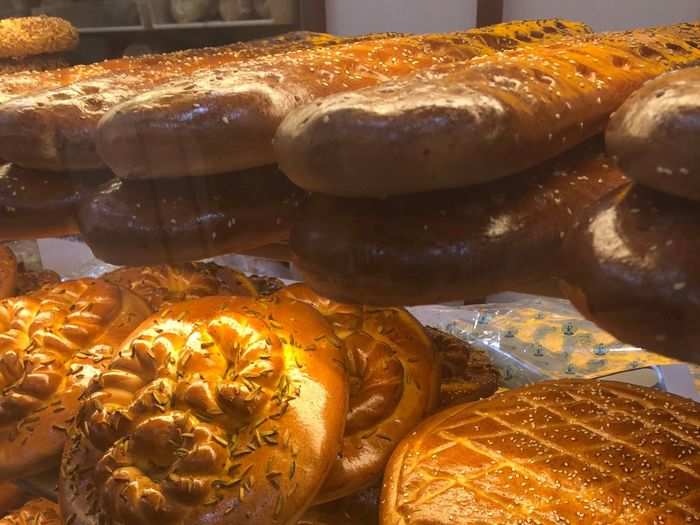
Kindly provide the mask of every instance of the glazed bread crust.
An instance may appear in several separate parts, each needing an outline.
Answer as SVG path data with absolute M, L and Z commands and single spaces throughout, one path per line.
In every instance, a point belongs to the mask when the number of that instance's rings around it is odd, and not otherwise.
M 0 20 L 0 58 L 14 58 L 57 53 L 72 50 L 78 45 L 79 37 L 77 30 L 67 21 L 62 18 L 43 16 L 29 17 L 11 18 Z

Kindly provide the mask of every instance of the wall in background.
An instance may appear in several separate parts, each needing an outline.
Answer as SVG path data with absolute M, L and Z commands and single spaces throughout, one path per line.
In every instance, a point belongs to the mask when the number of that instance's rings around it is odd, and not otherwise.
M 674 23 L 682 21 L 700 20 L 700 0 L 536 0 L 504 0 L 504 20 L 558 16 L 587 22 L 596 30 L 612 30 Z
M 327 17 L 328 31 L 335 34 L 355 34 L 391 31 L 420 33 L 453 31 L 473 27 L 476 22 L 476 0 L 327 0 Z

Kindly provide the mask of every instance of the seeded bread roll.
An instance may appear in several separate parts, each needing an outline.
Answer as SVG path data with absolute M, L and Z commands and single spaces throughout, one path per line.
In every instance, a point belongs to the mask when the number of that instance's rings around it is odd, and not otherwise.
M 464 190 L 394 197 L 386 200 L 346 199 L 314 195 L 304 205 L 292 229 L 290 243 L 296 265 L 306 282 L 319 293 L 342 301 L 379 305 L 426 304 L 483 297 L 503 291 L 522 289 L 556 276 L 561 268 L 559 252 L 564 235 L 584 209 L 612 190 L 629 182 L 601 153 L 603 144 L 593 141 L 545 165 L 508 179 Z
M 219 524 L 246 523 L 293 525 L 313 501 L 340 449 L 348 406 L 348 390 L 343 345 L 324 318 L 314 308 L 294 300 L 210 297 L 176 304 L 145 321 L 122 345 L 118 357 L 89 390 L 63 456 L 59 486 L 60 505 L 67 522 L 76 525 L 107 523 L 115 525 L 149 525 L 155 523 Z
M 579 226 L 570 232 L 564 246 L 564 288 L 569 298 L 585 316 L 620 340 L 674 358 L 700 363 L 700 274 L 700 210 L 696 202 L 667 195 L 637 185 L 613 192 L 584 215 Z
M 588 35 L 475 59 L 469 64 L 451 64 L 368 89 L 332 96 L 291 113 L 280 126 L 275 139 L 276 156 L 282 170 L 294 183 L 309 191 L 349 197 L 380 197 L 470 186 L 490 181 L 530 168 L 604 131 L 609 115 L 646 81 L 672 69 L 700 60 L 700 24 L 684 24 L 631 32 Z
M 281 289 L 275 296 L 304 302 L 316 308 L 332 325 L 337 336 L 344 344 L 348 374 L 350 378 L 350 406 L 347 414 L 343 447 L 316 499 L 317 503 L 339 499 L 377 483 L 394 448 L 423 418 L 434 410 L 439 400 L 440 370 L 433 345 L 420 323 L 403 308 L 379 308 L 337 303 L 319 296 L 304 284 L 298 284 Z
M 476 56 L 572 34 L 589 32 L 587 27 L 578 23 L 547 20 L 509 23 L 458 33 L 367 40 L 261 58 L 247 63 L 211 68 L 136 97 L 112 109 L 100 123 L 97 135 L 97 149 L 104 162 L 121 178 L 149 178 L 216 174 L 274 163 L 272 140 L 278 125 L 289 112 L 302 105 L 328 95 L 374 85 L 440 64 L 470 59 Z M 0 112 L 0 123 L 4 122 L 4 112 Z
M 74 49 L 78 45 L 79 37 L 77 31 L 69 22 L 61 18 L 42 16 L 33 17 L 11 18 L 0 20 L 0 58 L 13 58 L 64 52 Z
M 500 393 L 484 401 L 451 407 L 427 420 L 397 448 L 387 468 L 382 494 L 380 523 L 395 525 L 439 525 L 588 524 L 680 524 L 697 522 L 700 515 L 700 404 L 657 390 L 618 383 L 581 380 L 561 380 Z
M 95 150 L 95 135 L 98 122 L 113 107 L 141 93 L 157 87 L 176 78 L 189 78 L 192 73 L 199 70 L 209 70 L 225 64 L 237 64 L 260 56 L 280 54 L 288 51 L 339 44 L 347 39 L 322 34 L 298 32 L 256 41 L 239 43 L 213 48 L 195 49 L 160 55 L 150 55 L 112 60 L 86 66 L 78 66 L 53 72 L 16 74 L 0 79 L 0 101 L 6 104 L 0 108 L 0 157 L 30 168 L 54 171 L 89 170 L 105 167 Z M 355 39 L 372 39 L 372 35 Z
M 186 262 L 228 253 L 244 251 L 287 239 L 291 223 L 301 202 L 306 198 L 306 193 L 296 187 L 273 166 L 232 174 L 204 177 L 187 177 L 150 181 L 128 181 L 116 179 L 104 186 L 90 198 L 82 201 L 78 215 L 82 237 L 98 258 L 116 265 L 143 265 Z
M 17 261 L 12 250 L 5 246 L 0 245 L 0 299 L 3 299 L 12 296 L 17 284 Z
M 0 302 L 0 331 L 3 335 L 0 356 L 0 479 L 13 479 L 20 476 L 31 476 L 57 465 L 65 440 L 66 427 L 72 422 L 77 412 L 80 399 L 90 381 L 110 362 L 116 347 L 151 311 L 136 295 L 104 281 L 85 279 L 63 283 L 29 296 L 15 297 Z
M 607 130 L 606 139 L 609 151 L 615 157 L 627 176 L 643 185 L 669 194 L 700 201 L 700 68 L 690 68 L 668 74 L 650 82 L 632 95 L 612 117 Z
M 0 525 L 65 525 L 60 515 L 60 510 L 57 504 L 45 499 L 35 499 L 28 502 L 19 509 L 14 511 L 0 520 Z

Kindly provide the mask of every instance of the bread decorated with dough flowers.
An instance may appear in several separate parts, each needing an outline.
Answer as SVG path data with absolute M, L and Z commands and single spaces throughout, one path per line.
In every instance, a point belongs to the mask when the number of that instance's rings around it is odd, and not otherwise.
M 88 391 L 64 452 L 59 485 L 59 497 L 63 517 L 72 525 L 215 524 L 236 523 L 294 524 L 315 498 L 341 448 L 347 410 L 348 390 L 343 344 L 323 316 L 308 304 L 280 298 L 210 297 L 175 304 L 145 321 L 120 347 L 119 355 Z
M 20 508 L 12 512 L 0 520 L 0 525 L 65 525 L 61 517 L 59 508 L 57 504 L 46 499 L 41 498 L 39 499 L 33 499 Z
M 589 29 L 583 24 L 558 20 L 543 20 L 508 23 L 456 33 L 371 39 L 265 57 L 242 64 L 225 65 L 201 71 L 133 98 L 111 109 L 100 122 L 97 134 L 97 151 L 108 166 L 121 178 L 147 178 L 206 175 L 246 169 L 276 162 L 271 143 L 276 129 L 287 113 L 304 104 L 332 94 L 374 85 L 440 64 L 463 60 L 520 46 L 527 46 L 566 35 L 588 33 Z M 12 105 L 0 109 L 0 123 L 3 133 L 22 135 L 20 121 L 13 116 Z M 18 146 L 11 147 L 0 144 L 0 156 L 25 148 Z M 13 123 L 8 129 L 4 123 Z
M 151 313 L 143 300 L 121 288 L 101 280 L 82 279 L 62 283 L 28 296 L 14 297 L 0 301 L 0 479 L 13 479 L 19 476 L 30 476 L 57 466 L 65 441 L 67 428 L 76 416 L 80 399 L 90 381 L 109 363 L 117 347 L 128 334 Z
M 610 115 L 638 88 L 658 75 L 700 60 L 700 22 L 626 32 L 585 35 L 479 58 L 468 63 L 449 64 L 370 88 L 332 96 L 293 112 L 281 124 L 275 138 L 276 157 L 281 168 L 294 183 L 309 191 L 347 197 L 381 197 L 471 186 L 504 177 L 539 164 L 604 131 Z
M 276 293 L 276 297 L 300 301 L 313 306 L 329 321 L 339 339 L 344 343 L 348 375 L 350 379 L 350 400 L 342 449 L 317 497 L 317 502 L 331 501 L 352 494 L 377 482 L 396 444 L 436 407 L 439 401 L 440 369 L 434 347 L 421 324 L 403 308 L 376 308 L 360 305 L 343 304 L 321 297 L 302 283 L 284 288 Z
M 73 50 L 78 44 L 79 38 L 77 30 L 66 20 L 56 17 L 38 16 L 36 17 L 29 17 L 9 18 L 0 20 L 0 58 L 14 58 L 57 53 Z
M 396 450 L 386 470 L 382 495 L 380 523 L 384 525 L 449 525 L 514 525 L 593 524 L 678 525 L 697 522 L 700 518 L 700 403 L 653 389 L 612 382 L 573 379 L 542 383 L 501 393 L 486 400 L 456 406 L 440 412 L 422 424 Z
M 606 132 L 606 140 L 609 152 L 614 156 L 626 175 L 640 184 L 679 197 L 700 201 L 700 66 L 673 72 L 649 82 L 631 96 L 612 117 Z

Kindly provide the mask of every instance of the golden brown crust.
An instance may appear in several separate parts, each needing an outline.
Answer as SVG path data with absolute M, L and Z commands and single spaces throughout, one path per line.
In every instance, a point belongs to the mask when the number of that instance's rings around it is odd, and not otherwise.
M 63 457 L 59 490 L 62 511 L 67 521 L 79 525 L 100 523 L 112 525 L 253 523 L 294 524 L 316 495 L 340 448 L 347 410 L 348 390 L 342 343 L 334 336 L 332 328 L 315 309 L 296 301 L 234 297 L 210 297 L 176 304 L 145 321 L 121 346 L 119 357 L 92 387 L 81 410 Z
M 500 377 L 498 370 L 491 362 L 486 352 L 473 347 L 465 341 L 443 331 L 430 327 L 426 327 L 426 332 L 434 344 L 441 366 L 440 407 L 444 408 L 452 405 L 479 400 L 493 395 L 497 390 Z
M 77 30 L 67 21 L 61 18 L 42 16 L 14 18 L 0 20 L 0 58 L 13 58 L 64 52 L 74 49 L 78 44 L 79 38 Z
M 538 41 L 557 38 L 564 34 L 580 34 L 589 30 L 582 24 L 549 20 L 502 24 L 493 29 L 476 29 L 460 33 L 366 40 L 266 57 L 244 64 L 226 65 L 197 73 L 131 99 L 113 108 L 100 122 L 97 134 L 97 150 L 104 161 L 119 177 L 149 178 L 214 174 L 246 169 L 276 162 L 271 140 L 282 119 L 294 108 L 331 94 L 370 86 L 440 64 L 459 61 Z M 0 114 L 0 122 L 5 122 L 4 109 Z M 0 155 L 5 147 L 0 142 Z
M 649 82 L 631 96 L 612 117 L 606 132 L 606 140 L 610 154 L 614 156 L 627 176 L 643 185 L 669 194 L 700 201 L 700 148 L 697 143 L 700 132 L 700 68 L 690 68 L 668 74 Z
M 6 246 L 0 245 L 0 299 L 11 297 L 14 293 L 17 283 L 17 276 L 18 270 L 16 257 L 12 251 Z
M 46 288 L 33 295 L 6 299 L 0 303 L 0 479 L 11 479 L 19 475 L 30 476 L 56 465 L 65 441 L 66 428 L 76 415 L 80 398 L 89 383 L 110 361 L 115 347 L 151 312 L 142 300 L 129 292 L 104 281 L 81 279 Z
M 255 283 L 244 274 L 229 268 L 212 263 L 195 262 L 178 265 L 165 265 L 138 267 L 126 267 L 103 274 L 101 278 L 130 290 L 144 299 L 155 312 L 174 303 L 209 296 L 221 295 L 257 296 L 258 292 Z
M 426 421 L 398 447 L 386 471 L 381 503 L 381 523 L 394 525 L 429 524 L 549 525 L 565 523 L 646 524 L 662 523 L 671 524 L 694 523 L 700 518 L 700 404 L 656 390 L 617 383 L 580 380 L 570 380 L 544 383 L 495 395 L 487 400 L 449 408 Z
M 29 495 L 12 483 L 6 482 L 0 482 L 0 519 L 4 517 L 9 513 L 20 507 L 29 499 Z M 6 525 L 1 520 L 0 523 Z
M 6 103 L 0 112 L 0 157 L 14 161 L 26 167 L 52 171 L 91 170 L 105 166 L 95 151 L 95 134 L 98 122 L 112 107 L 137 95 L 177 78 L 187 78 L 196 71 L 249 60 L 260 56 L 280 54 L 292 50 L 335 45 L 347 39 L 308 32 L 296 32 L 280 36 L 249 42 L 241 42 L 217 48 L 192 49 L 173 53 L 112 60 L 86 66 L 78 66 L 53 73 L 17 75 L 0 80 L 0 100 Z
M 412 430 L 419 421 L 437 406 L 439 387 L 439 366 L 434 354 L 434 349 L 421 324 L 403 308 L 379 308 L 337 303 L 319 296 L 304 284 L 297 284 L 282 289 L 275 296 L 304 302 L 311 305 L 327 318 L 337 335 L 345 344 L 350 382 L 350 402 L 342 451 L 317 498 L 318 502 L 335 500 L 367 487 L 379 480 L 384 467 L 397 443 Z
M 273 166 L 243 172 L 206 177 L 185 177 L 147 181 L 128 181 L 116 179 L 106 185 L 88 199 L 82 199 L 78 215 L 82 236 L 97 258 L 118 265 L 141 265 L 183 262 L 243 251 L 287 239 L 291 223 L 306 193 L 295 186 Z
M 460 62 L 372 88 L 325 98 L 316 105 L 308 105 L 288 116 L 280 126 L 275 139 L 276 156 L 282 170 L 297 185 L 309 191 L 349 197 L 380 197 L 470 186 L 508 176 L 552 158 L 604 130 L 610 114 L 620 106 L 628 96 L 648 80 L 673 69 L 700 60 L 700 23 L 618 33 L 605 33 L 565 39 L 548 44 L 475 59 L 467 68 Z
M 700 210 L 697 202 L 676 197 L 636 185 L 611 193 L 585 214 L 577 228 L 571 230 L 564 245 L 563 278 L 567 284 L 564 288 L 569 298 L 585 316 L 622 341 L 678 359 L 700 363 L 700 234 Z
M 295 255 L 295 264 L 307 283 L 323 295 L 342 301 L 384 305 L 432 304 L 445 301 L 481 298 L 503 291 L 522 290 L 557 275 L 561 268 L 559 254 L 565 233 L 583 214 L 585 209 L 609 192 L 630 182 L 601 154 L 602 143 L 594 141 L 525 173 L 473 189 L 393 197 L 385 200 L 353 199 L 314 195 L 304 204 L 292 228 L 290 246 Z
M 57 504 L 45 499 L 35 499 L 28 502 L 23 506 L 0 520 L 0 525 L 65 525 L 61 519 L 59 508 Z

